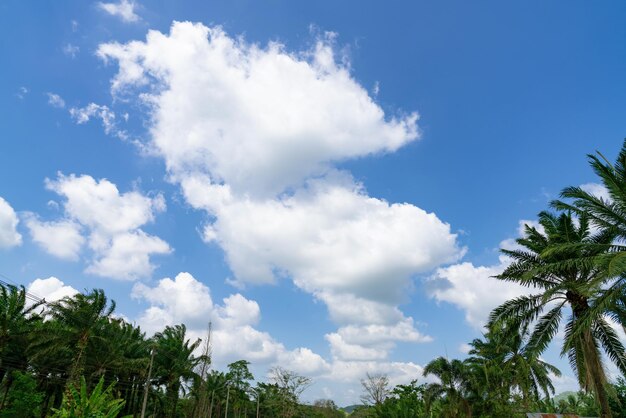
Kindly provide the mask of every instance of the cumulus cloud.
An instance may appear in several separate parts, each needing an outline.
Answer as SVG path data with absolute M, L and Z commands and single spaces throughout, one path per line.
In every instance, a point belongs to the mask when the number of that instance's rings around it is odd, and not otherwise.
M 212 338 L 213 356 L 216 363 L 223 366 L 228 363 L 242 358 L 267 365 L 279 362 L 285 366 L 302 371 L 306 369 L 310 373 L 318 373 L 328 365 L 320 356 L 305 348 L 298 348 L 294 350 L 288 350 L 268 334 L 255 328 L 260 318 L 260 309 L 257 302 L 250 300 L 238 293 L 223 299 L 221 304 L 214 303 L 208 287 L 188 273 L 179 273 L 174 279 L 163 278 L 154 288 L 141 283 L 134 284 L 131 297 L 149 302 L 150 306 L 138 317 L 138 324 L 150 334 L 160 330 L 166 325 L 185 323 L 194 338 L 205 336 L 208 322 L 212 323 Z
M 107 3 L 99 2 L 98 6 L 100 9 L 113 16 L 119 17 L 123 21 L 129 23 L 140 21 L 140 17 L 135 13 L 135 9 L 137 5 L 137 3 L 131 0 L 120 0 L 120 3 Z
M 203 238 L 223 248 L 237 285 L 272 283 L 286 277 L 328 306 L 330 316 L 341 328 L 326 337 L 337 361 L 385 359 L 396 341 L 428 342 L 399 308 L 416 275 L 426 273 L 443 264 L 458 261 L 464 253 L 448 223 L 410 203 L 394 203 L 372 197 L 350 174 L 336 169 L 334 165 L 343 160 L 392 152 L 419 138 L 416 112 L 387 115 L 363 86 L 353 78 L 343 56 L 338 58 L 331 36 L 320 38 L 310 50 L 290 52 L 278 42 L 262 47 L 228 35 L 220 28 L 175 21 L 168 35 L 150 30 L 145 41 L 101 44 L 96 53 L 105 60 L 117 62 L 119 69 L 110 86 L 115 97 L 137 97 L 150 110 L 150 141 L 144 146 L 165 160 L 170 181 L 180 184 L 187 203 L 208 213 Z M 275 346 L 251 328 L 239 345 L 252 341 L 271 352 Z M 160 322 L 170 314 L 159 307 L 145 313 Z M 355 332 L 370 333 L 370 338 L 356 339 Z
M 212 354 L 214 366 L 220 368 L 233 361 L 244 358 L 252 362 L 254 368 L 267 367 L 278 364 L 286 368 L 311 377 L 332 387 L 337 384 L 356 383 L 368 372 L 373 373 L 380 372 L 389 374 L 392 384 L 407 383 L 422 376 L 422 367 L 412 362 L 394 362 L 386 360 L 386 349 L 368 348 L 358 345 L 368 343 L 382 344 L 396 339 L 393 334 L 397 333 L 403 341 L 425 338 L 413 332 L 409 319 L 402 326 L 386 328 L 379 326 L 358 328 L 347 327 L 327 336 L 330 343 L 333 356 L 332 360 L 328 361 L 307 347 L 288 349 L 269 334 L 257 329 L 261 316 L 260 307 L 256 301 L 250 300 L 238 293 L 224 298 L 220 303 L 214 302 L 209 288 L 189 274 L 182 272 L 173 279 L 169 278 L 160 279 L 153 287 L 139 282 L 133 286 L 132 297 L 137 300 L 148 302 L 149 306 L 138 316 L 137 323 L 149 334 L 162 330 L 165 325 L 186 324 L 189 339 L 206 338 L 208 322 L 212 321 Z M 352 395 L 346 395 L 346 399 L 352 401 L 357 398 L 361 388 L 355 387 Z
M 17 226 L 19 222 L 18 218 L 14 210 L 7 201 L 0 197 L 0 249 L 5 248 L 9 248 L 21 245 L 22 241 L 22 236 L 17 230 Z
M 26 222 L 34 241 L 49 253 L 60 258 L 76 260 L 86 243 L 94 256 L 87 268 L 87 272 L 104 277 L 131 280 L 149 276 L 155 267 L 149 258 L 154 255 L 171 253 L 171 249 L 167 243 L 158 237 L 147 234 L 140 228 L 145 224 L 153 222 L 157 213 L 165 210 L 165 200 L 161 194 L 151 197 L 145 196 L 137 191 L 120 193 L 116 185 L 105 179 L 97 180 L 87 175 L 77 176 L 73 175 L 67 176 L 59 173 L 57 180 L 46 179 L 46 187 L 64 198 L 63 207 L 65 216 L 59 220 L 48 222 L 41 221 L 33 214 L 26 214 Z
M 80 292 L 66 284 L 58 278 L 52 276 L 45 279 L 36 279 L 27 286 L 27 292 L 39 298 L 44 299 L 48 302 L 53 302 L 61 299 L 67 296 L 71 297 Z
M 336 62 L 330 40 L 320 40 L 313 50 L 297 54 L 288 53 L 281 44 L 273 43 L 264 48 L 228 36 L 222 29 L 184 22 L 175 22 L 169 36 L 156 31 L 149 31 L 146 42 L 132 42 L 124 45 L 113 43 L 99 45 L 97 54 L 106 59 L 116 59 L 120 70 L 111 83 L 115 93 L 120 93 L 129 86 L 141 86 L 151 83 L 162 88 L 159 94 L 142 96 L 154 106 L 153 146 L 165 159 L 169 169 L 174 172 L 194 170 L 211 173 L 213 180 L 227 183 L 237 192 L 266 196 L 277 193 L 311 175 L 327 172 L 330 162 L 382 152 L 391 152 L 418 137 L 416 113 L 388 118 L 362 86 L 352 78 L 347 68 Z
M 26 225 L 34 242 L 42 248 L 48 253 L 58 258 L 70 260 L 77 260 L 81 249 L 85 241 L 81 233 L 81 226 L 76 222 L 69 220 L 62 220 L 54 222 L 43 222 L 31 213 L 26 213 L 24 217 Z

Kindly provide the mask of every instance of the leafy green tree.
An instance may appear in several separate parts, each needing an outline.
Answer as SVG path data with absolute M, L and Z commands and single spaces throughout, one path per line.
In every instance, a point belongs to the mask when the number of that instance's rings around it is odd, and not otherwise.
M 539 215 L 540 228 L 526 225 L 525 232 L 526 236 L 517 240 L 522 249 L 501 251 L 514 261 L 497 278 L 537 289 L 537 293 L 530 296 L 522 296 L 504 303 L 493 311 L 490 318 L 491 325 L 506 322 L 514 329 L 533 326 L 526 349 L 538 353 L 543 352 L 556 334 L 563 319 L 563 312 L 569 308 L 572 313 L 565 323 L 565 336 L 561 354 L 567 354 L 571 365 L 577 374 L 581 387 L 595 393 L 602 408 L 601 417 L 611 417 L 611 412 L 608 403 L 607 380 L 600 350 L 600 346 L 622 372 L 626 372 L 626 359 L 623 346 L 615 332 L 603 316 L 594 316 L 580 332 L 575 332 L 579 320 L 587 317 L 590 308 L 601 294 L 603 281 L 597 278 L 603 272 L 594 264 L 583 265 L 569 262 L 576 259 L 593 257 L 605 251 L 607 246 L 615 237 L 609 230 L 591 235 L 589 219 L 583 212 L 576 221 L 569 212 L 558 215 L 542 211 Z
M 389 396 L 380 404 L 375 407 L 376 416 L 382 418 L 409 418 L 425 416 L 426 410 L 425 398 L 426 388 L 426 384 L 418 385 L 415 379 L 409 385 L 398 385 L 391 391 Z
M 0 418 L 12 418 L 16 417 L 23 418 L 34 418 L 39 416 L 42 402 L 44 395 L 37 390 L 37 382 L 30 374 L 16 371 L 13 371 L 13 384 L 9 392 L 4 406 L 0 411 Z

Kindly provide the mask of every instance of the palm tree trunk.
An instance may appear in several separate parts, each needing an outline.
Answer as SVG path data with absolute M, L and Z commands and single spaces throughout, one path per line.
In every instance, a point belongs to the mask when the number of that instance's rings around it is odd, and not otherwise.
M 584 331 L 582 338 L 582 349 L 584 358 L 585 370 L 589 377 L 591 386 L 597 401 L 600 405 L 600 418 L 612 418 L 612 414 L 608 400 L 608 396 L 606 388 L 607 379 L 603 367 L 599 351 L 590 329 Z M 589 309 L 588 298 L 573 292 L 568 292 L 567 297 L 572 307 L 573 313 L 575 318 L 580 318 L 584 316 Z
M 594 389 L 594 393 L 601 409 L 600 418 L 612 418 L 612 414 L 608 400 L 607 391 L 605 386 L 607 379 L 600 360 L 600 355 L 594 341 L 590 331 L 586 331 L 584 334 L 583 350 L 585 351 L 585 361 L 587 369 L 592 381 L 592 385 Z

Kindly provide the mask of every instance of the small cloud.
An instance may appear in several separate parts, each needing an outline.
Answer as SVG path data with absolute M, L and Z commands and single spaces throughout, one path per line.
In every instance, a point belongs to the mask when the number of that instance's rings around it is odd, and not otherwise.
M 377 96 L 380 90 L 379 82 L 377 80 L 374 85 L 372 90 L 372 94 L 375 96 Z
M 53 93 L 49 92 L 47 93 L 46 93 L 48 97 L 48 104 L 56 108 L 64 108 L 65 106 L 65 102 L 60 96 L 60 95 Z
M 102 10 L 113 16 L 117 16 L 121 18 L 125 22 L 130 23 L 139 21 L 140 17 L 135 13 L 135 8 L 137 4 L 133 1 L 126 0 L 122 0 L 118 3 L 98 3 L 98 7 Z
M 29 92 L 29 89 L 23 86 L 21 86 L 16 94 L 17 97 L 22 101 Z
M 459 352 L 465 354 L 469 354 L 469 353 L 472 348 L 469 344 L 465 343 L 461 343 L 458 348 Z
M 71 23 L 72 32 L 76 32 L 78 29 L 79 24 L 76 20 L 72 20 Z
M 78 53 L 79 53 L 80 49 L 79 47 L 70 43 L 69 43 L 64 46 L 62 50 L 63 52 L 66 56 L 70 56 L 71 58 L 75 58 Z
M 95 103 L 89 103 L 86 107 L 78 108 L 74 107 L 69 109 L 70 114 L 77 124 L 83 124 L 87 122 L 92 118 L 100 119 L 103 127 L 106 134 L 115 136 L 122 140 L 126 140 L 129 138 L 127 132 L 118 128 L 115 120 L 117 115 L 106 105 L 99 105 Z

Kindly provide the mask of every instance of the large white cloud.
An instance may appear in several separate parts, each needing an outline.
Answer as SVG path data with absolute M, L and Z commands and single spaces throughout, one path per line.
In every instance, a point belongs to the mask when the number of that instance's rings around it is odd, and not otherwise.
M 210 172 L 213 180 L 226 182 L 236 191 L 256 195 L 275 194 L 313 174 L 322 174 L 329 168 L 328 163 L 379 152 L 393 151 L 417 138 L 416 114 L 388 118 L 363 87 L 352 78 L 347 68 L 335 61 L 333 49 L 328 41 L 320 41 L 313 50 L 297 54 L 288 53 L 281 44 L 272 43 L 265 48 L 230 37 L 218 27 L 209 28 L 200 24 L 176 21 L 172 26 L 169 36 L 156 31 L 150 31 L 145 42 L 131 42 L 124 45 L 113 43 L 100 45 L 97 52 L 102 58 L 118 60 L 120 70 L 113 81 L 113 90 L 118 93 L 128 86 L 141 86 L 150 83 L 163 88 L 156 94 L 143 96 L 154 108 L 152 132 L 154 147 L 165 159 L 172 172 L 193 171 Z
M 18 246 L 22 243 L 22 236 L 16 229 L 19 222 L 18 218 L 14 210 L 7 201 L 0 197 L 0 248 L 8 248 Z
M 227 253 L 228 261 L 238 280 L 245 282 L 264 283 L 273 281 L 277 269 L 291 276 L 298 286 L 313 293 L 347 293 L 373 300 L 396 302 L 413 274 L 430 270 L 440 264 L 457 260 L 462 251 L 456 246 L 456 235 L 451 233 L 450 227 L 435 216 L 409 204 L 392 204 L 366 195 L 362 188 L 348 181 L 313 180 L 290 196 L 277 200 L 257 200 L 249 198 L 238 198 L 211 199 L 212 185 L 193 184 L 194 178 L 183 181 L 185 195 L 191 203 L 216 215 L 216 222 L 207 227 L 206 238 L 217 240 Z
M 221 28 L 176 21 L 168 34 L 150 30 L 145 41 L 101 44 L 97 55 L 118 64 L 119 70 L 112 81 L 112 93 L 118 97 L 137 97 L 150 111 L 150 139 L 144 147 L 165 159 L 169 179 L 181 186 L 187 203 L 208 213 L 203 239 L 218 243 L 224 250 L 237 285 L 271 283 L 286 277 L 327 305 L 331 317 L 341 328 L 327 336 L 336 364 L 346 361 L 387 358 L 396 341 L 424 342 L 430 339 L 417 331 L 412 318 L 405 317 L 397 305 L 404 300 L 415 276 L 426 273 L 443 264 L 458 261 L 464 253 L 449 225 L 436 216 L 408 203 L 395 203 L 369 196 L 363 186 L 354 181 L 349 173 L 338 171 L 333 165 L 348 159 L 394 151 L 418 138 L 417 113 L 387 115 L 350 73 L 349 66 L 336 59 L 332 36 L 318 40 L 311 49 L 292 53 L 276 42 L 263 47 L 227 35 Z M 256 358 L 282 351 L 255 328 L 250 319 L 238 325 L 241 337 L 224 336 L 241 348 L 253 343 L 260 348 Z M 173 316 L 164 306 L 153 306 L 144 314 L 158 323 Z M 211 311 L 221 321 L 226 320 L 220 309 L 227 309 L 227 302 Z M 358 331 L 370 337 L 356 338 Z
M 86 242 L 94 256 L 87 268 L 87 272 L 104 277 L 130 280 L 149 276 L 154 268 L 150 256 L 170 253 L 171 249 L 167 243 L 158 237 L 147 234 L 140 228 L 145 224 L 153 222 L 157 213 L 165 210 L 165 201 L 162 195 L 148 197 L 136 191 L 120 193 L 116 185 L 105 179 L 97 180 L 87 175 L 80 176 L 59 174 L 56 180 L 46 179 L 46 187 L 64 198 L 63 204 L 65 215 L 62 219 L 50 222 L 40 221 L 34 214 L 26 214 L 26 224 L 30 231 L 34 241 L 52 255 L 62 258 L 73 260 L 77 259 Z

